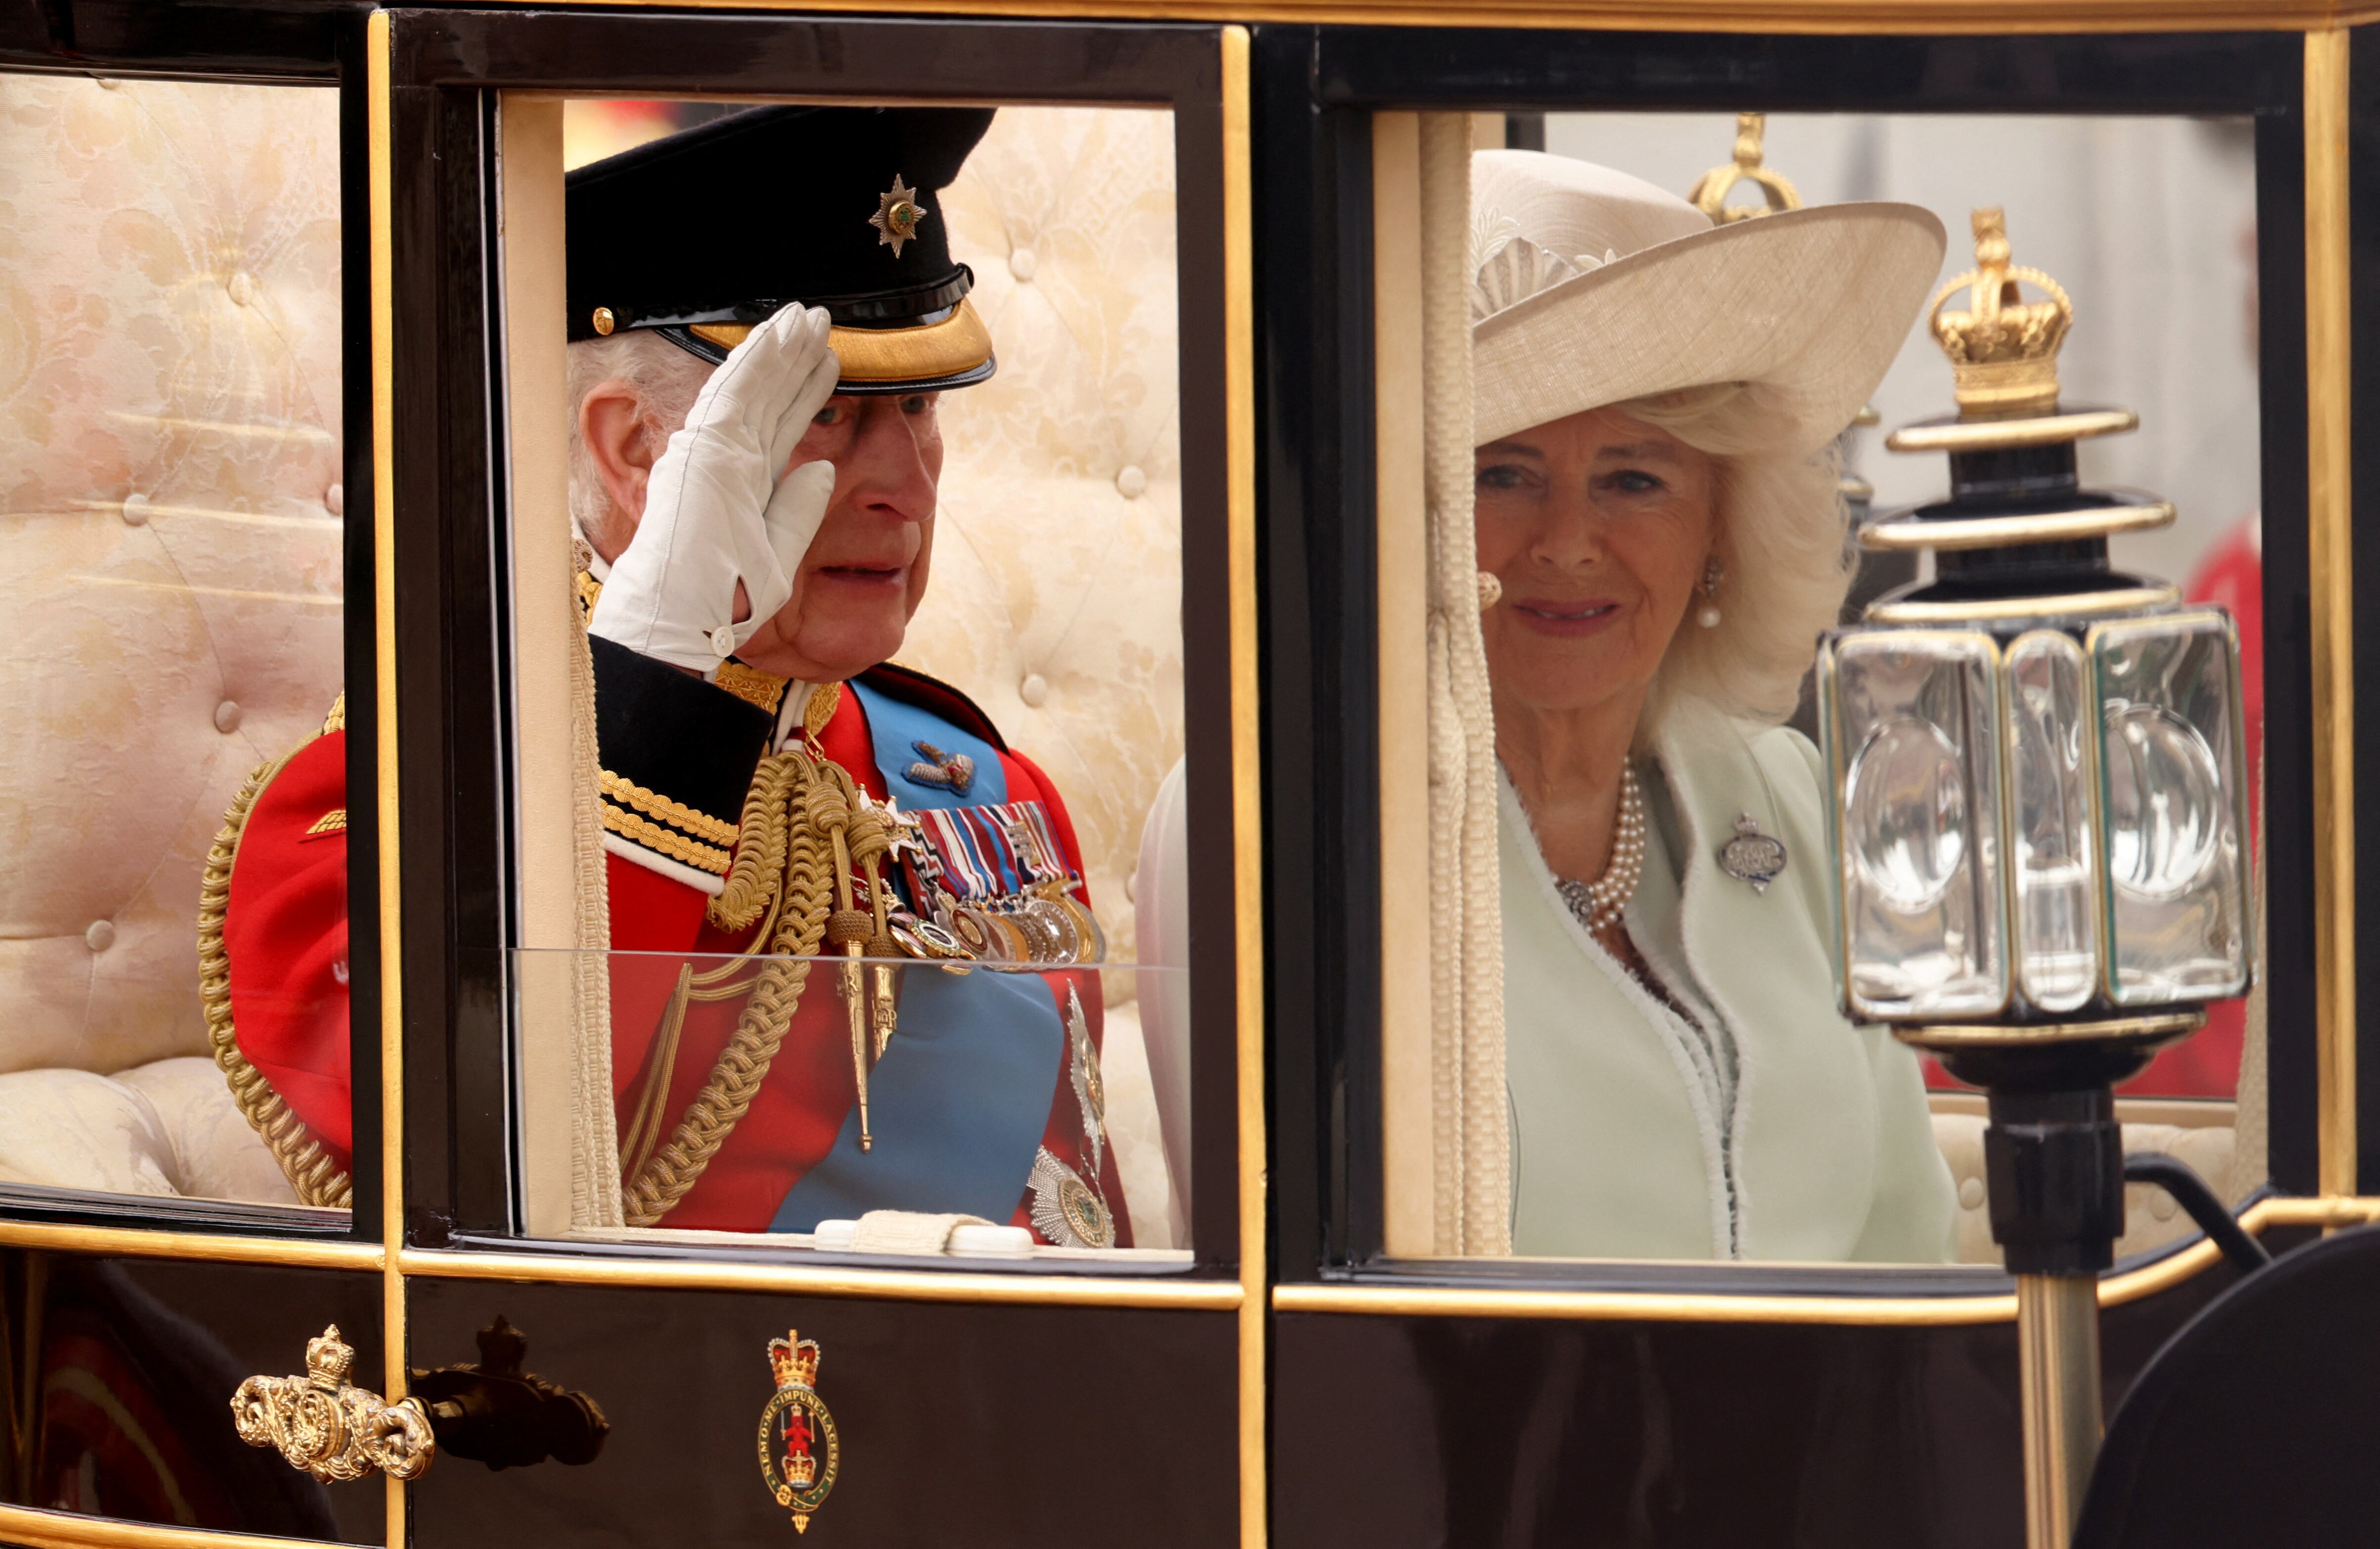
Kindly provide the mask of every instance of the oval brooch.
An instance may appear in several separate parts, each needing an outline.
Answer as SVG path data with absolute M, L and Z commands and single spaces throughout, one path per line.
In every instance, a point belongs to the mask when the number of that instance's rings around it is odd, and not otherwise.
M 1786 868 L 1788 858 L 1786 848 L 1779 839 L 1762 833 L 1750 813 L 1740 814 L 1735 825 L 1735 835 L 1722 847 L 1718 858 L 1721 868 L 1729 876 L 1750 883 L 1755 892 L 1764 894 L 1768 884 Z

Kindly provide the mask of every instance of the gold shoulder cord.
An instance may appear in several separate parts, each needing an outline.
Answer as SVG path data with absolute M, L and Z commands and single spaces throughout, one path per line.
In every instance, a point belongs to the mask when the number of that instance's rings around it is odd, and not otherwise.
M 832 684 L 815 694 L 805 713 L 805 748 L 793 747 L 761 761 L 748 791 L 724 890 L 708 905 L 709 923 L 729 932 L 758 926 L 750 945 L 736 960 L 702 973 L 682 972 L 664 1014 L 652 1061 L 623 1144 L 625 1220 L 632 1226 L 656 1226 L 690 1191 L 747 1110 L 789 1029 L 832 914 L 852 913 L 848 865 L 861 869 L 880 909 L 884 891 L 876 882 L 879 865 L 892 846 L 891 828 L 845 770 L 824 757 L 816 742 L 840 698 Z M 735 1032 L 666 1144 L 656 1146 L 687 1003 L 747 997 Z M 855 1065 L 864 1108 L 867 1078 L 855 1035 Z
M 351 1208 L 351 1181 L 348 1173 L 336 1168 L 318 1140 L 237 1047 L 229 991 L 229 963 L 223 936 L 231 872 L 247 818 L 261 793 L 305 744 L 255 768 L 235 798 L 210 851 L 203 871 L 197 919 L 200 993 L 211 1048 L 244 1116 L 260 1135 L 304 1204 Z M 325 721 L 324 733 L 344 729 L 343 693 Z

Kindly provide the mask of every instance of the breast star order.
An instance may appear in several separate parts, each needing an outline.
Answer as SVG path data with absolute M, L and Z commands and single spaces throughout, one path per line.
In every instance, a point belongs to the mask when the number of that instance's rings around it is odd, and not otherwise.
M 916 237 L 917 224 L 931 212 L 916 200 L 917 190 L 907 188 L 900 175 L 896 174 L 892 189 L 880 196 L 880 210 L 868 223 L 880 232 L 879 246 L 891 245 L 895 259 L 899 258 L 904 243 Z

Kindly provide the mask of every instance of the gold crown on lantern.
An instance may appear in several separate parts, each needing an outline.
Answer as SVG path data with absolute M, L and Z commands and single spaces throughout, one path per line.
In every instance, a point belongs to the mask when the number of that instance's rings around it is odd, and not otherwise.
M 1793 184 L 1784 175 L 1764 164 L 1765 113 L 1740 113 L 1732 163 L 1706 171 L 1686 197 L 1716 224 L 1723 225 L 1769 213 L 1801 209 L 1803 203 Z M 1725 201 L 1737 184 L 1750 181 L 1762 191 L 1763 204 L 1730 206 Z
M 817 1341 L 799 1338 L 796 1330 L 789 1329 L 786 1338 L 771 1338 L 767 1348 L 772 1373 L 780 1387 L 813 1388 L 820 1357 L 820 1347 Z
M 2062 287 L 2040 270 L 2012 265 L 2003 209 L 1985 206 L 1973 211 L 1977 268 L 1949 281 L 1937 291 L 1928 308 L 1931 330 L 1953 367 L 1955 397 L 1962 418 L 2002 418 L 2054 411 L 2059 399 L 2057 357 L 2073 320 L 2072 303 Z M 1962 286 L 1970 288 L 1970 309 L 1945 311 L 1942 305 Z M 2019 282 L 2028 282 L 2046 294 L 2048 299 L 2024 302 Z

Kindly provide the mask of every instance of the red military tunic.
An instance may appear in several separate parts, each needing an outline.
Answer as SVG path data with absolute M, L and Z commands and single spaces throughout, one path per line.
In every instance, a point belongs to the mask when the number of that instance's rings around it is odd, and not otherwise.
M 794 1020 L 753 1104 L 691 1190 L 660 1224 L 674 1228 L 766 1230 L 791 1186 L 827 1156 L 856 1101 L 848 1024 L 831 963 L 821 962 L 811 973 Z M 707 892 L 615 850 L 608 861 L 613 951 L 658 955 L 617 960 L 613 972 L 613 1080 L 621 1134 L 627 1135 L 682 962 L 702 973 L 748 947 L 754 932 L 725 933 L 706 923 Z M 998 748 L 1010 802 L 1041 802 L 1071 870 L 1082 875 L 1079 845 L 1055 785 L 1034 763 L 1002 744 L 987 719 L 953 690 L 917 674 L 880 670 L 863 678 L 882 694 L 921 700 Z M 1087 1181 L 1094 1177 L 1116 1220 L 1117 1245 L 1130 1245 L 1129 1224 L 1111 1149 L 1102 1144 L 1093 1169 L 1083 1112 L 1066 1061 L 1052 1068 L 1042 1146 Z M 697 1096 L 735 1029 L 743 1000 L 689 1004 L 671 1079 L 663 1140 Z M 866 714 L 856 696 L 846 691 L 818 739 L 823 751 L 879 803 L 887 798 Z M 1080 1000 L 1095 1050 L 1102 1037 L 1099 974 L 1093 969 L 1041 972 L 1057 1017 L 1066 1018 L 1070 988 Z M 1032 1192 L 1021 1174 L 1009 1224 L 1033 1228 Z M 902 974 L 941 972 L 921 962 Z
M 330 732 L 298 750 L 256 797 L 241 833 L 229 883 L 224 934 L 237 1047 L 345 1169 L 352 1137 L 346 953 L 344 732 Z M 814 967 L 784 1038 L 751 1104 L 691 1189 L 659 1224 L 673 1228 L 766 1231 L 789 1192 L 830 1154 L 856 1101 L 848 1025 L 832 962 Z M 731 936 L 706 923 L 709 896 L 682 867 L 652 866 L 640 847 L 615 843 L 607 863 L 613 964 L 613 1082 L 623 1135 L 656 1056 L 656 1035 L 683 962 L 699 972 L 748 947 L 752 932 Z M 766 739 L 744 737 L 760 712 L 725 692 L 596 640 L 600 715 L 607 769 L 640 741 L 662 745 L 661 764 L 640 766 L 641 783 L 667 792 L 670 772 L 695 761 L 715 792 L 747 787 Z M 1057 788 L 1033 762 L 1005 746 L 989 721 L 959 693 L 921 675 L 888 667 L 862 676 L 877 692 L 920 705 L 996 747 L 1010 802 L 1039 802 L 1070 870 L 1082 876 L 1079 846 Z M 1050 1071 L 1040 1146 L 1104 1196 L 1120 1247 L 1132 1239 L 1111 1148 L 1091 1142 L 1070 1060 L 1059 1059 Z M 660 1136 L 666 1144 L 731 1037 L 743 1007 L 742 997 L 686 1008 Z M 886 797 L 865 709 L 848 691 L 819 737 L 823 751 L 877 801 Z M 1062 1023 L 1077 999 L 1095 1054 L 1102 1036 L 1099 972 L 1076 968 L 1037 973 Z M 686 714 L 649 724 L 653 736 L 638 736 L 635 694 L 617 692 L 624 672 Z M 1028 1172 L 1018 1172 L 1007 1221 L 1036 1231 Z M 749 746 L 722 753 L 689 728 L 734 724 Z M 888 1208 L 938 1208 L 932 1200 L 886 1200 Z M 942 972 L 920 962 L 903 974 Z M 741 810 L 713 794 L 710 806 Z

